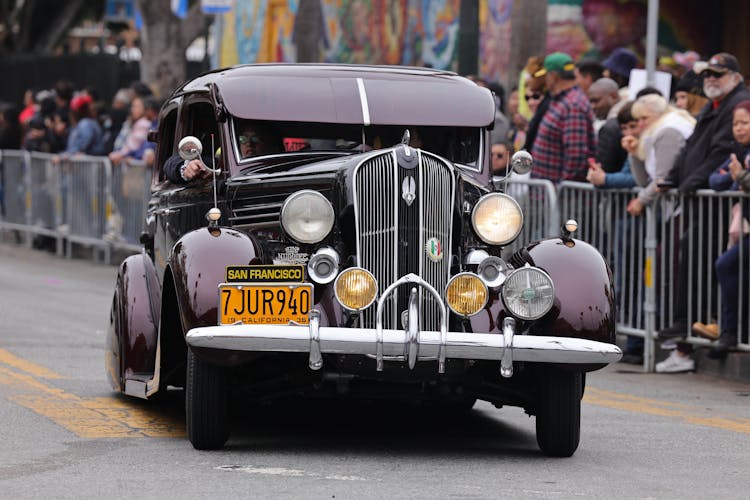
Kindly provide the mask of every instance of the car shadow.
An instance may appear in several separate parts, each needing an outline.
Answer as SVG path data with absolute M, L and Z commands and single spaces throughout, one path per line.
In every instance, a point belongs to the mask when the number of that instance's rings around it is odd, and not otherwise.
M 519 409 L 497 409 L 486 403 L 478 402 L 471 410 L 450 410 L 437 405 L 423 406 L 407 402 L 343 400 L 292 399 L 263 404 L 243 403 L 235 400 L 230 409 L 232 432 L 223 452 L 300 452 L 325 455 L 338 454 L 391 457 L 395 454 L 406 457 L 460 456 L 470 458 L 543 456 L 536 445 L 534 418 L 526 418 L 518 426 Z M 185 424 L 184 403 L 184 390 L 171 389 L 148 401 L 135 399 L 122 395 L 115 395 L 119 401 L 149 414 L 155 420 L 168 419 L 184 429 Z M 510 423 L 502 420 L 504 413 L 517 412 Z
M 539 455 L 535 437 L 534 419 L 528 419 L 528 427 L 521 428 L 497 419 L 504 411 L 482 404 L 482 408 L 459 411 L 447 411 L 432 407 L 427 408 L 406 404 L 374 402 L 302 400 L 265 406 L 243 406 L 232 410 L 233 427 L 231 436 L 224 450 L 247 451 L 278 451 L 328 454 L 335 453 L 393 456 L 394 453 L 403 456 L 459 455 L 470 457 Z

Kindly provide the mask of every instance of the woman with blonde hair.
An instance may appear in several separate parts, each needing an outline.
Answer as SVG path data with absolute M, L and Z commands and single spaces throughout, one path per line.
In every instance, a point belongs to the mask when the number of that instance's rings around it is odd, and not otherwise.
M 636 181 L 643 188 L 637 196 L 629 202 L 627 210 L 630 215 L 637 216 L 642 214 L 646 206 L 651 204 L 657 195 L 657 180 L 665 178 L 671 169 L 687 138 L 692 134 L 696 121 L 688 112 L 671 106 L 661 95 L 649 94 L 637 99 L 632 107 L 632 115 L 638 121 L 641 132 L 639 137 L 625 136 L 622 140 L 622 146 L 629 154 L 631 170 Z

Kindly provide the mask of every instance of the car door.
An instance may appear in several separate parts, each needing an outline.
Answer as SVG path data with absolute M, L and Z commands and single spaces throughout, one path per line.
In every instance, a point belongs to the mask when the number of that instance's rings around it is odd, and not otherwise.
M 210 178 L 192 181 L 186 184 L 169 184 L 164 195 L 165 208 L 160 209 L 163 222 L 164 251 L 169 252 L 175 243 L 185 234 L 193 230 L 207 226 L 206 214 L 214 205 L 214 195 L 213 184 Z M 202 160 L 212 168 L 216 153 L 222 145 L 214 106 L 207 95 L 192 95 L 184 98 L 181 108 L 176 142 L 188 135 L 196 136 L 203 145 Z

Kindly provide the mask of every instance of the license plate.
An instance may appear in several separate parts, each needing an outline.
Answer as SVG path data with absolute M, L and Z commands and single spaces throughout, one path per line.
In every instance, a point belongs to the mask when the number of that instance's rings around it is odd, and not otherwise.
M 266 283 L 238 284 L 234 283 L 230 284 L 224 283 L 219 286 L 219 325 L 243 323 L 248 324 L 308 324 L 309 320 L 308 314 L 311 306 L 313 285 L 309 283 L 278 284 Z

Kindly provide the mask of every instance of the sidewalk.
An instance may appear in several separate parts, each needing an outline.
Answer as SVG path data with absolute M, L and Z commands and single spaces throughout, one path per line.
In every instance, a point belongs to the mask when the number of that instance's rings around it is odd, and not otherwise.
M 695 361 L 695 373 L 724 379 L 738 382 L 750 384 L 750 352 L 736 351 L 731 351 L 724 360 L 710 359 L 706 356 L 711 346 L 694 345 L 694 351 L 691 356 Z M 668 357 L 672 351 L 668 350 L 662 349 L 657 341 L 656 348 L 656 362 L 662 361 Z M 665 376 L 672 374 L 662 374 Z
M 708 348 L 702 347 L 695 350 L 694 358 L 696 363 L 696 372 L 704 374 L 741 382 L 750 383 L 750 353 L 737 351 L 730 352 L 725 360 L 715 360 L 707 358 Z

